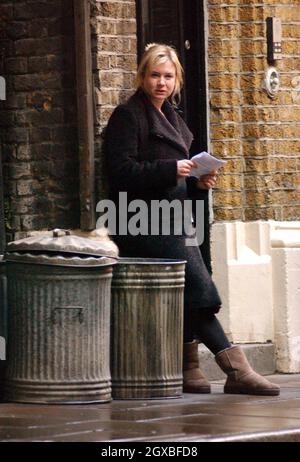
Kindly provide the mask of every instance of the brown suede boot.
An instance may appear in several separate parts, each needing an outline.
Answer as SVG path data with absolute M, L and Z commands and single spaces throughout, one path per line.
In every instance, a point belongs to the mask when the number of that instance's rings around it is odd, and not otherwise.
M 201 371 L 199 367 L 198 354 L 198 342 L 194 341 L 189 343 L 184 343 L 183 352 L 183 392 L 190 393 L 211 393 L 211 388 L 210 384 Z
M 274 396 L 279 395 L 280 389 L 278 385 L 272 383 L 254 371 L 249 364 L 247 359 L 242 349 L 238 346 L 233 346 L 218 353 L 215 357 L 216 362 L 220 367 L 228 376 L 224 388 L 224 393 L 237 394 L 264 395 L 269 395 Z

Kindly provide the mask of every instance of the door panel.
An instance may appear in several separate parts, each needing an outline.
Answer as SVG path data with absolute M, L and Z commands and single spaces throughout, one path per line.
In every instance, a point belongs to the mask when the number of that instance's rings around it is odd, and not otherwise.
M 152 42 L 160 42 L 175 46 L 177 50 L 184 69 L 185 79 L 182 95 L 181 108 L 185 119 L 194 136 L 194 140 L 191 150 L 191 155 L 208 149 L 207 102 L 206 78 L 204 10 L 203 0 L 137 0 L 138 38 L 138 47 L 139 57 L 142 55 L 145 45 Z M 209 205 L 208 196 L 206 195 L 204 202 L 205 217 L 204 215 L 205 233 L 204 241 L 200 248 L 207 267 L 211 273 L 209 223 Z
M 166 37 L 169 43 L 175 45 L 176 47 L 180 44 L 178 42 L 179 28 L 178 5 L 178 1 L 166 0 L 163 1 L 159 0 L 153 0 L 149 2 L 150 4 L 149 12 L 150 26 L 150 33 L 151 37 L 155 37 L 155 41 L 165 43 Z

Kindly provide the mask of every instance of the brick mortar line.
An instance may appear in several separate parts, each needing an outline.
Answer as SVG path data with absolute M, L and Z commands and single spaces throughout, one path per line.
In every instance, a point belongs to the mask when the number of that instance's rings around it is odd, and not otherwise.
M 229 88 L 224 88 L 223 90 L 219 90 L 211 88 L 211 92 L 215 93 L 213 94 L 226 93 L 231 93 L 236 94 L 238 90 L 234 90 Z M 280 88 L 281 93 L 280 94 L 288 93 L 294 91 L 300 92 L 293 87 L 286 86 Z M 251 92 L 253 93 L 253 91 L 258 92 L 263 92 L 262 88 L 256 87 L 258 88 L 254 88 L 244 89 L 243 91 L 244 93 Z M 212 76 L 215 77 L 215 76 L 216 75 Z
M 239 18 L 227 18 L 229 19 L 223 18 L 213 18 L 211 15 L 211 18 L 209 22 L 211 24 L 228 24 L 233 25 L 238 23 L 242 24 L 246 24 L 250 25 L 255 24 L 261 24 L 265 25 L 266 23 L 266 19 L 267 15 L 265 18 L 258 18 L 254 19 L 254 18 L 243 19 L 239 20 Z M 293 25 L 298 25 L 300 21 L 300 14 L 298 19 L 298 17 L 288 20 L 290 19 L 285 19 L 281 21 L 282 25 L 285 26 L 290 24 Z M 240 13 L 240 9 L 237 9 L 237 12 Z
M 215 142 L 227 142 L 225 141 L 232 142 L 236 141 L 240 143 L 241 143 L 249 141 L 268 141 L 279 142 L 277 141 L 283 142 L 300 141 L 300 138 L 295 137 L 291 138 L 282 138 L 282 137 L 274 139 L 274 137 L 271 138 L 267 137 L 258 137 L 260 138 L 252 137 L 236 138 L 229 138 L 223 137 L 225 138 L 210 138 Z M 293 156 L 297 158 L 298 158 L 298 156 Z M 269 157 L 269 156 L 270 155 L 266 156 Z M 300 154 L 299 156 L 300 159 Z
M 278 106 L 274 105 L 255 105 L 255 108 L 261 109 L 268 108 L 280 109 L 280 110 L 284 108 L 288 109 L 291 108 L 299 108 L 300 110 L 300 105 L 282 105 Z M 243 108 L 253 108 L 253 105 L 243 105 Z
M 261 192 L 265 194 L 266 193 L 272 193 L 273 191 L 278 193 L 279 192 L 285 192 L 292 191 L 295 189 L 293 188 L 288 188 L 276 189 L 272 189 L 272 190 L 267 187 L 264 187 L 260 186 L 259 189 L 251 188 L 247 188 L 243 190 L 247 192 L 247 193 L 251 192 L 252 193 L 259 193 Z M 242 188 L 238 188 L 234 189 L 227 189 L 226 188 L 225 193 L 239 192 L 238 193 L 242 191 Z M 223 191 L 223 188 L 217 189 L 219 188 L 214 188 L 214 192 L 218 192 L 218 193 Z M 21 197 L 26 197 L 25 195 Z
M 126 70 L 122 68 L 114 68 L 116 67 L 109 69 L 102 69 L 104 70 L 99 69 L 99 74 L 103 73 L 114 74 L 120 74 L 118 73 L 125 74 L 134 74 L 134 76 L 136 72 L 134 71 Z
M 250 4 L 235 3 L 227 4 L 209 4 L 208 2 L 207 6 L 209 10 L 212 9 L 218 9 L 223 6 L 227 6 L 233 8 L 243 8 L 254 9 L 253 7 L 257 8 L 258 7 L 265 10 L 270 6 L 271 8 L 277 4 L 262 4 L 264 3 Z M 300 5 L 296 5 L 287 3 L 285 4 L 280 3 L 276 5 L 283 7 L 282 8 L 292 7 L 290 8 L 298 8 L 299 10 Z
M 261 109 L 267 108 L 268 109 L 280 109 L 280 110 L 284 108 L 289 109 L 289 108 L 292 109 L 297 108 L 295 109 L 300 109 L 300 105 L 293 105 L 295 104 L 287 105 L 279 105 L 281 106 L 276 105 L 272 105 L 262 104 L 258 105 L 248 104 L 243 104 L 243 108 L 254 109 L 256 108 Z M 219 105 L 218 108 L 225 109 L 231 109 L 229 108 L 237 109 L 241 106 L 240 105 L 234 106 L 230 106 L 232 105 L 226 107 L 224 106 L 221 107 Z
M 279 125 L 277 124 L 286 125 L 295 124 L 295 123 L 300 125 L 300 120 L 292 120 L 284 121 L 280 120 L 274 121 L 270 121 L 270 122 L 262 120 L 257 120 L 249 122 L 247 121 L 243 122 L 242 118 L 241 121 L 232 120 L 225 120 L 221 123 L 224 125 L 240 125 L 241 123 L 246 124 L 270 124 L 275 125 L 273 124 Z M 220 121 L 213 121 L 212 120 L 211 125 L 216 126 L 214 125 L 219 125 Z M 247 108 L 250 109 L 252 108 Z
M 226 90 L 228 89 L 220 90 L 214 90 L 213 88 L 209 88 L 211 89 L 209 90 L 215 94 L 232 93 L 236 94 L 237 93 L 239 92 L 236 90 L 230 90 L 232 89 Z M 216 75 L 220 76 L 220 73 L 216 74 Z
M 121 91 L 123 90 L 121 87 L 120 89 L 115 87 L 101 87 L 101 90 L 100 91 L 104 90 L 107 91 Z M 133 93 L 134 89 L 130 89 L 128 90 L 132 90 Z M 111 107 L 115 107 L 114 105 Z M 126 90 L 127 90 L 129 89 L 124 89 Z
M 119 68 L 113 67 L 111 68 L 105 69 L 101 69 L 95 68 L 94 71 L 100 75 L 103 75 L 103 73 L 116 74 L 133 74 L 137 73 L 134 71 L 126 70 L 123 68 Z
M 255 126 L 259 127 L 263 126 L 272 127 L 277 127 L 275 128 L 281 127 L 282 129 L 292 127 L 290 126 L 296 127 L 300 127 L 300 122 L 290 121 L 287 123 L 283 123 L 279 121 L 270 122 L 266 121 L 248 122 L 244 122 L 238 123 L 240 122 L 223 121 L 225 122 L 211 123 L 212 128 L 213 127 L 219 127 L 225 129 L 223 128 L 237 127 L 241 126 L 245 128 L 246 127 Z M 242 139 L 245 139 L 243 135 Z
M 95 16 L 94 16 L 90 19 L 102 19 L 106 20 L 115 24 L 119 22 L 125 22 L 136 23 L 136 19 L 131 17 L 129 18 L 117 18 L 105 16 L 97 15 Z M 93 27 L 95 27 L 95 24 L 93 24 Z
M 211 95 L 215 96 L 224 94 L 224 93 L 229 95 L 230 94 L 236 95 L 238 93 L 237 90 L 226 89 L 222 90 L 217 90 L 211 89 L 210 91 Z M 212 107 L 219 108 L 232 108 L 230 107 L 237 109 L 240 107 L 240 104 L 233 105 L 229 104 L 217 105 L 212 104 Z M 260 105 L 261 108 L 265 107 L 270 108 L 281 108 L 282 106 L 280 103 L 276 104 L 266 104 L 268 103 Z M 283 107 L 289 108 L 300 107 L 299 104 L 296 104 L 292 103 L 290 104 L 285 104 Z M 282 93 L 282 94 L 289 93 L 293 91 L 293 89 L 287 87 Z M 248 104 L 250 103 L 246 104 L 243 104 L 243 107 L 256 107 L 256 103 Z M 249 93 L 249 92 L 253 93 L 253 90 L 249 89 L 249 90 L 243 92 L 245 93 Z M 264 93 L 262 89 L 257 88 L 256 90 L 260 92 L 260 93 Z
M 211 95 L 216 96 L 223 94 L 230 95 L 228 94 L 236 95 L 238 91 L 229 89 L 226 89 L 222 90 L 224 91 L 211 89 Z M 284 95 L 286 96 L 292 92 L 297 91 L 298 94 L 300 90 L 295 90 L 291 87 L 285 87 L 285 88 L 281 90 L 281 96 Z M 253 93 L 254 91 L 257 93 L 263 93 L 263 90 L 259 88 L 255 89 L 249 89 L 244 91 L 244 94 L 248 94 L 249 92 Z M 278 107 L 282 105 L 278 103 L 270 104 L 272 103 L 266 103 L 261 106 L 274 107 Z M 285 107 L 299 107 L 299 104 L 293 103 L 289 104 L 285 104 L 283 103 Z M 227 107 L 231 106 L 237 108 L 239 107 L 239 104 L 233 105 L 226 104 Z M 256 103 L 248 103 L 249 107 L 254 105 Z
M 115 67 L 110 67 L 106 69 L 100 68 L 95 68 L 95 70 L 97 70 L 101 72 L 102 71 L 107 71 L 111 70 L 113 73 L 114 69 L 117 69 L 117 68 Z M 124 72 L 128 72 L 127 70 L 122 67 L 120 68 L 118 68 L 118 69 L 122 69 L 122 73 L 124 70 Z M 121 54 L 120 56 L 122 59 L 124 55 L 122 56 Z M 135 72 L 133 69 L 131 72 Z
M 240 137 L 238 138 L 229 138 L 223 137 L 225 138 L 219 138 L 219 139 L 211 137 L 211 140 L 215 142 L 219 142 L 232 141 L 236 141 L 240 143 L 241 143 L 241 139 Z
M 270 141 L 277 142 L 286 142 L 295 141 L 299 142 L 300 138 L 276 138 L 275 140 L 273 136 L 273 138 L 263 137 L 258 138 L 256 137 L 245 137 L 243 138 L 212 138 L 210 139 L 214 142 L 229 142 L 238 141 L 241 145 L 245 142 L 261 141 L 264 142 Z M 285 157 L 284 154 L 267 154 L 266 156 L 268 159 L 271 155 L 272 156 L 278 157 L 278 155 Z M 293 154 L 293 158 L 300 159 L 300 156 L 294 155 Z M 250 157 L 247 155 L 243 156 L 245 155 L 240 154 L 238 157 Z M 256 155 L 255 158 L 259 157 L 260 156 Z
M 253 76 L 255 73 L 255 76 L 261 76 L 265 74 L 265 71 L 263 70 L 261 71 L 243 71 L 239 72 L 235 71 L 232 72 L 228 71 L 224 71 L 223 70 L 222 75 L 226 74 L 227 75 L 232 75 L 239 76 L 237 75 L 248 76 Z M 294 74 L 299 75 L 299 70 L 281 71 L 279 69 L 280 75 L 287 76 Z M 220 76 L 220 72 L 213 71 L 209 71 L 209 75 L 214 76 Z
M 259 125 L 257 126 L 263 125 L 272 126 L 276 126 L 280 125 L 281 127 L 298 126 L 296 127 L 300 126 L 300 121 L 293 120 L 287 121 L 281 122 L 283 121 L 267 121 L 260 120 L 251 122 L 245 121 L 247 122 L 242 122 L 243 125 Z M 235 122 L 230 122 L 230 125 L 239 125 Z
M 100 41 L 101 38 L 110 38 L 121 39 L 121 40 L 125 38 L 137 38 L 136 34 L 134 33 L 130 33 L 120 34 L 114 33 L 116 34 L 108 33 L 101 33 L 101 35 L 98 34 L 100 33 L 96 33 L 92 35 L 95 37 L 98 37 Z
M 98 27 L 102 27 L 101 26 L 97 24 L 99 24 L 104 20 L 108 22 L 111 24 L 125 23 L 136 24 L 136 20 L 135 20 L 131 18 L 119 18 L 113 17 L 97 16 L 92 17 L 96 20 L 95 24 L 92 24 L 91 27 L 91 33 L 93 36 L 98 34 L 97 33 L 95 29 Z
M 281 209 L 284 208 L 289 208 L 291 207 L 287 204 L 282 204 L 276 203 L 278 204 L 271 204 L 273 203 L 266 205 L 259 205 L 255 204 L 251 206 L 247 206 L 245 210 L 266 209 L 271 209 L 271 210 L 275 207 L 277 207 Z M 221 210 L 241 210 L 243 206 L 239 206 L 227 205 L 228 206 L 215 205 L 214 207 L 215 211 L 216 209 Z M 220 223 L 224 222 L 223 218 L 218 220 L 214 220 L 215 223 Z M 296 203 L 291 206 L 298 207 L 300 205 Z M 271 218 L 266 218 L 267 221 Z M 278 220 L 281 221 L 287 221 L 285 220 Z M 254 219 L 253 221 L 257 220 L 258 219 Z M 207 440 L 210 441 L 215 441 L 213 440 Z M 242 220 L 237 220 L 240 221 Z
M 235 71 L 232 72 L 228 71 L 222 71 L 222 75 L 235 76 L 253 76 L 255 73 L 255 76 L 263 76 L 265 73 L 265 71 L 256 71 L 258 72 L 252 71 L 237 72 Z M 282 72 L 279 70 L 280 75 L 284 76 L 295 75 L 299 75 L 299 71 L 295 70 L 291 70 L 290 72 Z M 219 72 L 215 71 L 209 71 L 209 76 L 220 76 L 220 70 Z
M 114 4 L 117 3 L 122 5 L 123 4 L 132 4 L 136 3 L 133 1 L 129 1 L 123 0 L 125 1 L 111 0 L 92 0 L 92 3 L 94 3 L 94 5 L 102 3 L 110 3 Z
M 256 160 L 275 159 L 291 159 L 296 160 L 300 159 L 300 156 L 295 155 L 279 154 L 270 154 L 266 156 L 260 155 L 244 155 L 245 159 Z M 237 156 L 230 156 L 226 157 L 226 159 L 231 160 L 235 159 L 239 159 L 243 156 L 239 155 L 235 155 Z M 294 170 L 291 171 L 294 172 Z M 227 173 L 230 174 L 232 173 Z
M 100 39 L 106 38 L 119 40 L 130 39 L 136 39 L 136 35 L 134 34 L 122 35 L 102 34 L 99 38 L 99 36 L 97 33 L 98 40 L 96 40 L 96 43 L 98 43 L 102 40 Z
M 270 9 L 274 7 L 282 7 L 280 8 L 293 7 L 298 5 L 293 5 L 290 3 L 284 3 L 286 4 L 279 3 L 269 4 L 255 3 L 246 5 L 241 3 L 230 3 L 212 4 L 208 2 L 207 3 L 207 8 L 210 9 L 224 7 L 230 7 L 243 8 L 247 7 L 249 8 L 256 7 L 260 7 L 265 9 Z
M 209 42 L 213 41 L 214 40 L 218 41 L 221 39 L 222 42 L 242 42 L 246 41 L 253 42 L 264 42 L 266 41 L 265 37 L 256 37 L 252 38 L 248 37 L 242 37 L 238 38 L 234 37 L 230 38 L 225 37 L 220 38 L 219 36 L 217 37 L 213 37 L 213 36 L 209 38 Z M 288 37 L 284 38 L 285 43 L 286 42 L 298 42 L 299 40 L 299 38 L 293 38 Z
M 257 160 L 259 161 L 269 159 L 276 160 L 280 159 L 281 160 L 287 160 L 291 159 L 296 160 L 300 159 L 300 157 L 293 156 L 287 155 L 277 155 L 274 154 L 266 156 L 254 155 L 253 156 L 247 155 L 243 157 L 247 160 Z M 221 158 L 225 159 L 229 161 L 236 160 L 240 160 L 243 156 L 241 155 L 238 155 L 234 156 L 229 156 L 223 157 Z M 225 175 L 235 175 L 239 177 L 240 173 L 228 172 L 220 172 L 220 174 Z M 295 169 L 289 171 L 289 173 L 295 173 Z
M 242 208 L 243 207 L 242 205 L 238 206 L 230 205 L 218 205 L 213 207 L 224 210 L 227 209 L 231 209 L 238 210 Z M 257 207 L 262 208 L 272 208 L 273 206 L 273 204 L 259 205 L 255 204 L 256 205 L 252 205 L 245 207 L 248 209 L 252 209 Z M 274 204 L 275 206 L 280 206 L 283 204 Z M 283 207 L 287 207 L 286 203 Z M 296 206 L 299 204 L 295 204 Z M 227 190 L 226 191 L 227 193 Z
M 266 58 L 266 54 L 243 54 L 239 57 L 235 55 L 230 55 L 213 53 L 209 53 L 209 58 L 219 59 L 219 60 L 223 58 L 227 58 L 239 60 L 245 58 L 254 58 L 252 59 L 261 58 Z M 300 54 L 282 54 L 283 58 L 282 59 L 296 59 L 300 58 Z
M 243 71 L 239 72 L 235 71 L 229 72 L 231 71 L 224 71 L 223 70 L 222 75 L 226 74 L 227 75 L 234 75 L 239 76 L 237 75 L 248 76 L 253 76 L 254 73 L 256 77 L 257 76 L 260 76 L 265 74 L 265 70 L 261 70 L 263 71 Z M 287 75 L 295 74 L 299 75 L 300 71 L 296 69 L 292 69 L 289 71 L 283 71 L 279 70 L 280 75 L 289 76 Z M 220 74 L 220 70 L 219 72 L 210 70 L 208 75 L 213 75 L 213 76 L 217 75 L 221 77 Z M 267 68 L 267 64 L 266 62 L 266 66 Z M 255 59 L 255 57 L 252 58 Z M 243 59 L 239 60 L 242 61 L 242 60 Z
M 252 20 L 252 19 L 247 20 L 243 21 L 237 20 L 227 20 L 229 21 L 223 20 L 216 20 L 210 19 L 209 21 L 209 25 L 216 25 L 214 24 L 221 25 L 246 25 L 250 26 L 255 25 L 264 25 L 266 24 L 265 19 Z M 299 19 L 288 21 L 290 20 L 282 21 L 282 26 L 299 25 L 300 25 L 300 17 Z
M 99 52 L 101 57 L 104 56 L 110 57 L 111 56 L 124 56 L 124 54 L 123 52 L 109 51 L 104 50 L 100 52 Z M 136 59 L 136 54 L 131 52 L 129 52 L 125 54 L 126 57 L 135 57 Z M 97 56 L 98 56 L 98 52 L 97 54 L 95 50 L 93 50 L 93 54 Z

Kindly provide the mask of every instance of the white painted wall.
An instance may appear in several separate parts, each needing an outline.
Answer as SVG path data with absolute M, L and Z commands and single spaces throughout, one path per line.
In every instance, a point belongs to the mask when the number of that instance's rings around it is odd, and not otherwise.
M 270 224 L 266 222 L 252 222 L 248 223 L 238 222 L 223 223 L 215 223 L 212 228 L 212 244 L 213 276 L 223 301 L 223 308 L 220 313 L 219 318 L 231 340 L 237 343 L 249 343 L 274 341 L 273 307 L 272 280 L 272 263 L 270 254 L 269 231 Z
M 274 314 L 275 324 L 275 339 L 277 355 L 277 369 L 281 372 L 293 373 L 300 372 L 300 222 L 283 222 L 279 223 L 273 223 L 271 227 L 271 251 L 273 267 Z

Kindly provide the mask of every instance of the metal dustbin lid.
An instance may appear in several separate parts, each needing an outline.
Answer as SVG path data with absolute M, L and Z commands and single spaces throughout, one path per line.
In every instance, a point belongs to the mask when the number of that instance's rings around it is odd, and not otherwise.
M 73 266 L 77 267 L 88 266 L 109 266 L 117 263 L 117 251 L 115 245 L 111 245 L 109 238 L 103 239 L 95 239 L 74 234 L 70 231 L 55 229 L 50 233 L 48 232 L 42 233 L 9 243 L 6 250 L 5 259 L 8 262 L 13 262 L 61 266 Z
M 158 258 L 144 258 L 136 257 L 138 258 L 132 257 L 119 257 L 118 262 L 119 264 L 126 265 L 143 265 L 147 266 L 152 265 L 169 265 L 173 266 L 181 264 L 185 264 L 188 262 L 185 260 L 180 259 Z

